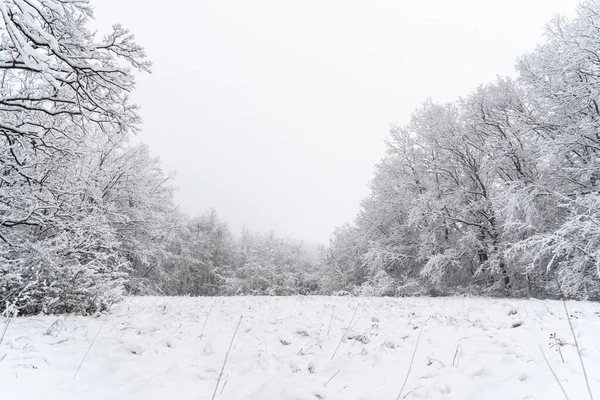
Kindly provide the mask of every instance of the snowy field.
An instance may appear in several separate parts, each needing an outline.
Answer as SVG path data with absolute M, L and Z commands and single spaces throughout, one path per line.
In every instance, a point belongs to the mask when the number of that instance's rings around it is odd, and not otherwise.
M 565 398 L 542 356 L 542 349 L 571 400 L 588 399 L 587 390 L 562 303 L 536 300 L 492 300 L 461 298 L 350 298 L 346 297 L 232 298 L 129 298 L 107 314 L 94 317 L 66 316 L 42 316 L 12 319 L 0 348 L 0 399 L 178 399 L 211 399 L 224 358 L 241 315 L 242 319 L 217 391 L 216 399 L 250 399 L 307 400 L 324 399 L 365 400 L 396 399 L 407 374 L 415 346 L 420 335 L 413 366 L 401 396 L 406 399 L 560 399 Z M 600 399 L 600 303 L 567 302 L 593 391 Z M 96 334 L 96 339 L 78 373 L 73 377 Z M 7 320 L 0 319 L 0 336 Z

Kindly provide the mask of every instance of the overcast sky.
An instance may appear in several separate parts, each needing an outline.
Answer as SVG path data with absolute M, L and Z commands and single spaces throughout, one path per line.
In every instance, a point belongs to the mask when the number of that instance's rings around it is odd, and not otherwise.
M 545 23 L 556 13 L 573 15 L 577 0 L 431 0 L 427 1 L 391 0 L 276 0 L 95 0 L 97 24 L 103 27 L 119 22 L 132 31 L 153 62 L 153 75 L 140 76 L 137 91 L 132 97 L 142 108 L 144 123 L 139 139 L 149 145 L 153 154 L 161 157 L 165 170 L 177 172 L 175 183 L 179 188 L 175 200 L 182 210 L 193 215 L 214 207 L 236 234 L 243 227 L 264 232 L 273 229 L 280 235 L 326 244 L 334 227 L 355 218 L 361 199 L 368 194 L 368 182 L 384 150 L 384 143 L 390 123 L 407 123 L 413 110 L 428 96 L 440 102 L 455 99 L 499 75 L 513 75 L 515 59 L 539 43 Z

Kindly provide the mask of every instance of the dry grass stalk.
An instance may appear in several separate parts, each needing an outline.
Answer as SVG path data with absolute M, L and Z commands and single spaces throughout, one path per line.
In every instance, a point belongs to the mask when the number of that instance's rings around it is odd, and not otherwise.
M 8 318 L 5 324 L 3 332 L 1 336 L 0 337 L 0 344 L 1 344 L 3 340 L 8 329 L 10 323 L 12 319 L 12 316 L 8 316 Z
M 210 307 L 204 322 L 201 332 L 200 337 L 199 335 L 200 340 L 202 340 L 203 334 L 208 320 L 214 305 L 216 301 L 216 298 L 212 303 Z
M 85 361 L 92 347 L 100 333 L 107 320 L 108 316 L 108 314 L 107 314 L 100 328 L 97 333 L 94 337 L 83 358 L 74 374 L 72 379 L 74 380 L 76 377 L 81 368 Z
M 354 326 L 353 324 L 354 318 L 357 312 L 359 305 L 357 305 L 351 319 L 347 329 L 346 329 L 341 337 L 335 350 L 331 357 L 331 360 L 333 360 L 344 338 L 352 328 Z
M 230 352 L 235 338 L 243 317 L 244 316 L 240 316 L 238 323 L 235 330 L 227 351 L 225 357 L 215 388 L 214 392 L 213 393 L 212 400 L 214 400 L 217 394 L 217 392 L 227 361 Z
M 566 400 L 570 400 L 565 390 L 557 376 L 550 364 L 541 346 L 539 346 L 540 351 L 542 354 L 545 361 L 555 380 L 559 386 Z
M 324 385 L 326 387 L 329 382 L 334 379 L 334 377 L 342 370 L 338 370 Z
M 574 329 L 572 324 L 570 315 L 564 298 L 563 296 L 562 300 L 565 311 L 574 342 L 577 352 L 580 363 L 583 373 L 587 388 L 590 399 L 593 400 L 593 395 L 591 390 L 587 373 L 583 360 L 580 349 Z M 561 356 L 562 358 L 562 353 Z
M 397 400 L 401 398 L 402 393 L 408 380 L 414 361 L 414 360 L 419 343 L 421 335 L 422 332 L 420 331 L 417 339 L 413 353 L 411 359 L 407 373 L 405 377 L 405 379 L 398 395 Z

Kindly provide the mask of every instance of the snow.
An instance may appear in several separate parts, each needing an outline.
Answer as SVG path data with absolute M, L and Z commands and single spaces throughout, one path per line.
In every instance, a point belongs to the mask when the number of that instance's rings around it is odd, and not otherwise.
M 585 382 L 562 303 L 556 301 L 457 298 L 245 297 L 199 298 L 136 297 L 127 299 L 105 314 L 92 317 L 73 316 L 37 316 L 12 319 L 0 348 L 1 399 L 210 399 L 239 317 L 243 317 L 217 391 L 217 399 L 253 399 L 306 400 L 324 399 L 365 400 L 396 399 L 406 375 L 417 338 L 421 334 L 411 372 L 401 397 L 408 399 L 560 399 L 564 398 L 542 355 L 543 351 L 571 399 L 588 399 Z M 600 393 L 600 303 L 567 302 L 593 393 Z M 354 322 L 331 359 L 355 311 Z M 88 353 L 77 375 L 73 378 L 88 349 Z M 0 320 L 0 333 L 4 330 L 5 320 Z

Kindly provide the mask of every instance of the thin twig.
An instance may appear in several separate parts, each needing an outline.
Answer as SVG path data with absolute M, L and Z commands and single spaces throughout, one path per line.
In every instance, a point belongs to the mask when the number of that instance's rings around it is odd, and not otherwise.
M 459 344 L 461 343 L 457 343 L 457 344 L 454 357 L 453 360 L 452 365 L 455 366 L 455 362 L 459 363 L 459 359 L 460 357 L 459 352 L 462 348 L 463 347 Z M 458 365 L 457 363 L 456 365 Z
M 102 324 L 97 333 L 94 337 L 83 358 L 72 378 L 74 380 L 82 366 L 88 355 L 92 347 L 100 333 L 107 320 L 108 316 L 108 314 L 106 314 L 106 316 Z
M 593 397 L 588 378 L 586 370 L 578 343 L 576 335 L 571 320 L 564 297 L 562 297 L 562 300 L 565 311 L 574 342 L 575 346 L 577 350 L 578 356 L 581 366 L 585 380 L 589 396 L 591 400 L 593 400 Z
M 199 337 L 201 341 L 203 336 L 203 335 L 207 322 L 212 310 L 215 303 L 216 299 L 214 299 L 210 307 L 204 322 L 201 332 L 200 336 Z
M 357 312 L 359 305 L 357 305 L 351 319 L 347 329 L 346 329 L 341 337 L 335 350 L 333 354 L 332 355 L 331 360 L 333 360 L 344 338 L 353 326 L 352 324 L 354 320 L 354 318 Z
M 562 363 L 564 364 L 565 362 L 562 352 L 561 348 L 561 344 L 559 344 L 557 348 L 559 354 L 561 358 Z
M 222 375 L 227 362 L 228 357 L 234 341 L 236 335 L 242 320 L 243 316 L 241 314 L 232 338 L 225 356 L 225 358 L 219 375 L 215 388 L 212 398 L 212 400 L 214 400 L 217 394 L 217 392 Z
M 358 322 L 362 317 L 365 313 L 363 310 L 363 313 L 360 315 L 359 316 L 355 321 L 353 325 L 352 325 L 348 331 L 348 333 L 352 331 Z
M 543 357 L 555 380 L 559 386 L 562 392 L 566 399 L 566 400 L 570 400 L 565 390 L 557 376 L 550 364 L 541 346 L 539 346 L 540 352 L 542 353 Z
M 5 326 L 1 337 L 0 338 L 0 344 L 1 344 L 3 340 L 8 329 L 8 327 L 12 319 L 12 316 L 8 316 L 8 318 L 5 324 Z
M 332 326 L 332 321 L 334 317 L 335 313 L 335 304 L 334 306 L 329 323 L 327 334 L 328 337 L 330 333 L 331 324 Z
M 221 387 L 220 394 L 222 394 L 228 380 L 228 378 L 229 374 L 228 374 L 225 379 L 223 386 Z
M 422 331 L 420 331 L 417 339 L 410 363 L 405 379 L 399 393 L 397 397 L 397 400 L 399 400 L 400 399 L 405 386 L 408 380 L 413 364 L 416 353 L 419 343 Z
M 554 275 L 559 289 L 559 291 L 564 308 L 569 326 L 571 331 L 575 346 L 577 350 L 578 356 L 583 373 L 587 388 L 590 399 L 593 400 L 593 397 L 588 378 L 586 370 L 578 343 L 576 335 L 571 320 L 568 310 L 566 302 L 560 283 L 558 279 L 558 275 Z
M 338 370 L 324 385 L 326 387 L 328 383 L 332 380 L 333 380 L 333 378 L 342 370 Z

